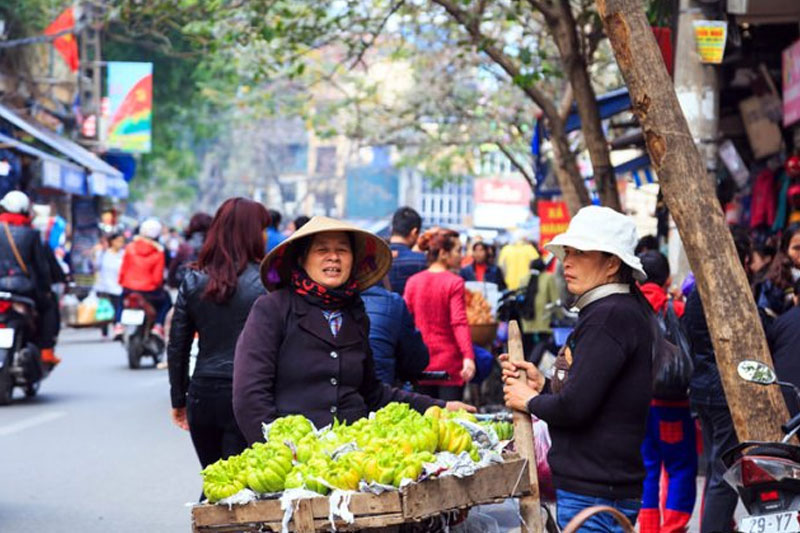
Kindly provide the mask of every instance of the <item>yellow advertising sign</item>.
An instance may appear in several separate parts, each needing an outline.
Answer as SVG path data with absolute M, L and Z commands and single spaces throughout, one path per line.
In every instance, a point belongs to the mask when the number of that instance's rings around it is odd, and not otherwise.
M 727 21 L 695 20 L 693 23 L 698 54 L 702 63 L 721 64 L 724 55 L 727 33 Z

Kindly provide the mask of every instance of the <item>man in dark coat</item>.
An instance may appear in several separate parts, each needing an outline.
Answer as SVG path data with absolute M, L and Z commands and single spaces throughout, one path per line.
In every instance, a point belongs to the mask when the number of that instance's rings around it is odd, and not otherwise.
M 420 333 L 416 328 L 412 317 L 402 297 L 376 284 L 361 293 L 370 322 L 369 342 L 372 349 L 375 362 L 375 369 L 378 379 L 384 383 L 391 385 L 398 381 L 402 382 L 413 381 L 429 365 L 429 354 Z
M 793 299 L 794 307 L 777 318 L 769 327 L 767 331 L 767 336 L 777 376 L 779 380 L 792 383 L 800 387 L 800 357 L 797 356 L 800 349 L 800 279 L 794 285 L 794 294 Z M 782 391 L 788 408 L 792 417 L 800 412 L 800 402 L 793 390 L 783 387 Z
M 413 275 L 427 268 L 427 260 L 425 254 L 411 250 L 418 240 L 422 224 L 422 220 L 419 214 L 413 209 L 409 207 L 402 207 L 394 213 L 392 220 L 392 231 L 390 239 L 390 247 L 393 259 L 389 274 L 389 280 L 392 291 L 403 296 L 406 282 Z

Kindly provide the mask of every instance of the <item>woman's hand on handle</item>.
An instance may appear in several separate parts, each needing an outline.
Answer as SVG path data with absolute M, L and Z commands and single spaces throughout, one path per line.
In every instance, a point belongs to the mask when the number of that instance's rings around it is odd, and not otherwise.
M 461 374 L 462 379 L 467 383 L 471 381 L 475 374 L 476 368 L 474 360 L 470 359 L 464 359 Z
M 500 354 L 499 359 L 502 370 L 502 378 L 505 385 L 511 384 L 511 380 L 515 381 L 520 378 L 520 371 L 523 371 L 525 376 L 528 387 L 538 393 L 541 393 L 545 385 L 545 378 L 533 364 L 527 361 L 517 362 L 510 361 L 508 354 Z
M 507 382 L 503 389 L 504 393 L 504 403 L 509 408 L 524 412 L 528 412 L 528 402 L 533 398 L 539 395 L 537 391 L 530 387 L 525 383 L 516 379 L 512 379 Z
M 188 431 L 189 429 L 188 421 L 187 417 L 186 408 L 182 407 L 183 408 L 173 408 L 171 411 L 171 416 L 173 423 L 182 429 Z

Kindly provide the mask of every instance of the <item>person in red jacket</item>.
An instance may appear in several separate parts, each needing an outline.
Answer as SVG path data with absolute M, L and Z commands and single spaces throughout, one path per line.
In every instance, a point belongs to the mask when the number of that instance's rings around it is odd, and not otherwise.
M 428 269 L 411 276 L 405 286 L 404 298 L 430 354 L 430 363 L 426 371 L 447 371 L 449 379 L 442 381 L 422 381 L 417 389 L 420 393 L 446 401 L 462 401 L 464 384 L 469 382 L 475 374 L 475 359 L 466 312 L 465 291 L 465 281 L 456 273 L 461 263 L 461 246 L 458 233 L 451 230 L 436 228 L 426 232 L 418 241 L 418 247 L 427 253 Z
M 157 313 L 152 333 L 164 338 L 164 322 L 172 304 L 170 296 L 164 288 L 165 250 L 157 241 L 162 229 L 161 223 L 154 219 L 148 219 L 141 224 L 138 234 L 130 244 L 126 247 L 120 270 L 119 282 L 123 289 L 123 297 L 132 292 L 141 293 L 155 308 Z M 115 335 L 119 333 L 115 329 Z
M 641 533 L 676 533 L 686 531 L 694 507 L 696 492 L 697 458 L 695 425 L 690 410 L 688 396 L 677 400 L 654 397 L 651 403 L 646 434 L 642 447 L 642 454 L 647 474 L 644 482 L 642 505 L 639 517 L 639 525 Z M 678 317 L 683 315 L 685 307 L 684 302 L 672 300 L 667 291 L 671 283 L 670 268 L 667 258 L 659 251 L 647 251 L 639 256 L 647 276 L 647 281 L 640 285 L 640 289 L 658 316 L 664 316 L 670 303 Z M 662 484 L 662 470 L 667 481 Z

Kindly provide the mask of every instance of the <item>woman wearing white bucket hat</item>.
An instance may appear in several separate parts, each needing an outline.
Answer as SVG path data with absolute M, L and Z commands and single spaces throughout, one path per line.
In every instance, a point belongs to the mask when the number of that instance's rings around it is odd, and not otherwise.
M 548 456 L 557 492 L 557 516 L 562 528 L 583 509 L 600 504 L 615 507 L 635 523 L 640 507 L 645 471 L 640 452 L 652 393 L 652 353 L 655 331 L 652 311 L 635 283 L 647 277 L 634 251 L 638 239 L 632 219 L 608 208 L 591 206 L 580 210 L 572 220 L 566 233 L 557 236 L 545 247 L 562 261 L 568 290 L 578 298 L 579 321 L 558 357 L 554 378 L 548 383 L 531 363 L 511 363 L 505 355 L 501 356 L 506 404 L 514 409 L 525 410 L 548 423 L 553 445 Z M 612 518 L 606 515 L 594 517 L 585 523 L 581 531 L 621 531 Z M 526 373 L 527 383 L 516 382 L 520 370 Z

